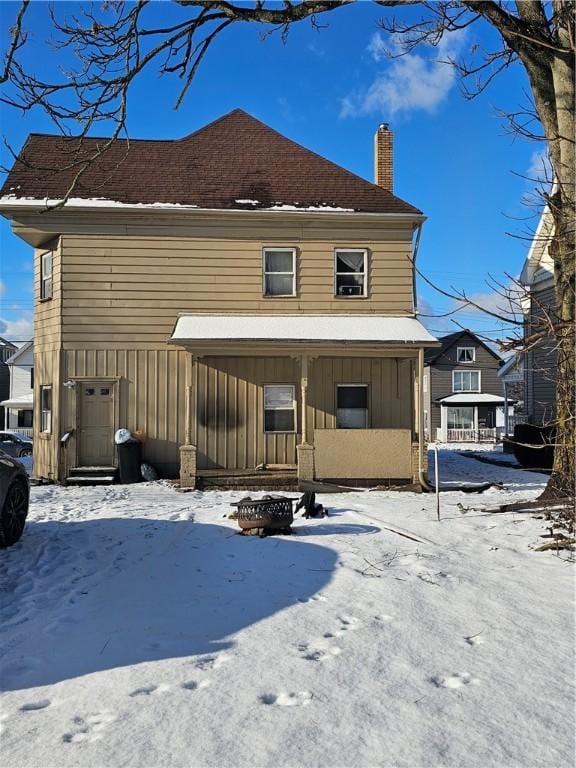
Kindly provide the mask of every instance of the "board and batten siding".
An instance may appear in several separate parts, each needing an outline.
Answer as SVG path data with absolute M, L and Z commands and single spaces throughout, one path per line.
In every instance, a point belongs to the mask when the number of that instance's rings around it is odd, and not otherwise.
M 248 357 L 200 358 L 198 365 L 198 405 L 197 424 L 193 432 L 196 436 L 199 469 L 218 468 L 251 468 L 261 463 L 296 464 L 296 446 L 301 440 L 300 362 L 290 357 Z M 310 442 L 315 429 L 336 429 L 336 384 L 367 384 L 369 394 L 368 427 L 376 429 L 397 428 L 413 429 L 412 395 L 414 361 L 403 358 L 335 358 L 315 358 L 309 362 L 306 417 Z M 265 434 L 264 429 L 264 384 L 294 384 L 297 402 L 295 433 Z

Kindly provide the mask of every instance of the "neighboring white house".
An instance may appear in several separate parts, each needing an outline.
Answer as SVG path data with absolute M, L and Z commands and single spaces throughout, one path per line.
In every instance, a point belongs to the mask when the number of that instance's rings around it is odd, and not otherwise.
M 10 374 L 10 391 L 9 398 L 1 403 L 5 409 L 5 418 L 4 429 L 23 433 L 32 436 L 33 403 L 34 373 L 34 356 L 33 341 L 29 341 L 23 345 L 6 360 Z

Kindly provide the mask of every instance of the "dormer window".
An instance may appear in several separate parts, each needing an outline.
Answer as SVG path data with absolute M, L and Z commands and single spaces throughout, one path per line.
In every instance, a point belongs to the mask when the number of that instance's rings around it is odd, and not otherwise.
M 292 297 L 296 295 L 296 248 L 265 248 L 263 252 L 263 296 L 280 297 Z
M 457 347 L 457 363 L 470 363 L 475 362 L 475 347 Z
M 354 298 L 365 297 L 367 294 L 367 251 L 364 249 L 337 249 L 335 252 L 335 295 L 340 298 Z
M 53 255 L 52 251 L 41 254 L 40 261 L 40 300 L 52 299 L 52 294 L 53 282 L 52 278 L 53 264 Z

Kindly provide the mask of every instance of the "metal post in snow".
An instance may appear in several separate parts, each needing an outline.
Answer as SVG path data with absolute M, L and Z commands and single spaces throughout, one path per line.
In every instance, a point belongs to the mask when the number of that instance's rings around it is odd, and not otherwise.
M 437 520 L 440 521 L 440 492 L 439 473 L 438 452 L 438 448 L 437 444 L 433 444 L 434 452 L 435 476 L 435 486 L 436 502 Z

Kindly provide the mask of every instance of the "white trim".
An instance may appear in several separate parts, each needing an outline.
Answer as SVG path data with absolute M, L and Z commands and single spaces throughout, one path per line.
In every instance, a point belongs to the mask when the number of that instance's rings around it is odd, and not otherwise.
M 14 364 L 17 359 L 26 351 L 33 345 L 33 340 L 31 340 L 26 342 L 21 346 L 8 358 L 4 362 L 8 365 Z
M 476 362 L 476 347 L 468 345 L 466 346 L 457 346 L 457 364 L 468 364 Z M 460 360 L 460 351 L 471 350 L 472 352 L 472 360 Z
M 40 300 L 47 300 L 53 298 L 53 262 L 54 252 L 51 250 L 42 253 L 40 256 Z M 49 273 L 46 269 L 46 262 L 49 258 L 50 268 Z M 49 294 L 46 288 L 48 282 L 50 286 Z
M 452 393 L 481 393 L 481 369 L 470 369 L 460 370 L 454 369 L 452 372 Z M 478 389 L 460 389 L 456 390 L 454 384 L 454 375 L 457 373 L 470 374 L 474 373 L 478 373 Z
M 272 383 L 263 384 L 263 430 L 264 434 L 297 434 L 297 412 L 296 389 L 296 385 L 291 383 L 274 382 Z M 285 411 L 291 409 L 282 407 L 266 407 L 266 389 L 270 387 L 290 387 L 292 391 L 293 428 L 292 430 L 266 430 L 266 411 L 273 411 L 280 410 Z
M 296 297 L 297 293 L 296 256 L 296 247 L 280 247 L 266 246 L 262 248 L 262 296 L 265 298 L 287 298 Z M 292 272 L 272 272 L 266 271 L 266 254 L 269 252 L 292 253 Z M 285 294 L 274 294 L 266 292 L 266 275 L 292 275 L 292 292 Z
M 334 252 L 333 266 L 334 274 L 334 284 L 333 289 L 335 298 L 347 300 L 365 298 L 368 296 L 368 248 L 357 248 L 335 247 Z M 347 273 L 337 272 L 337 257 L 340 252 L 345 253 L 362 253 L 364 257 L 364 269 L 362 273 Z M 338 275 L 363 275 L 363 294 L 338 294 L 337 289 L 337 279 Z

